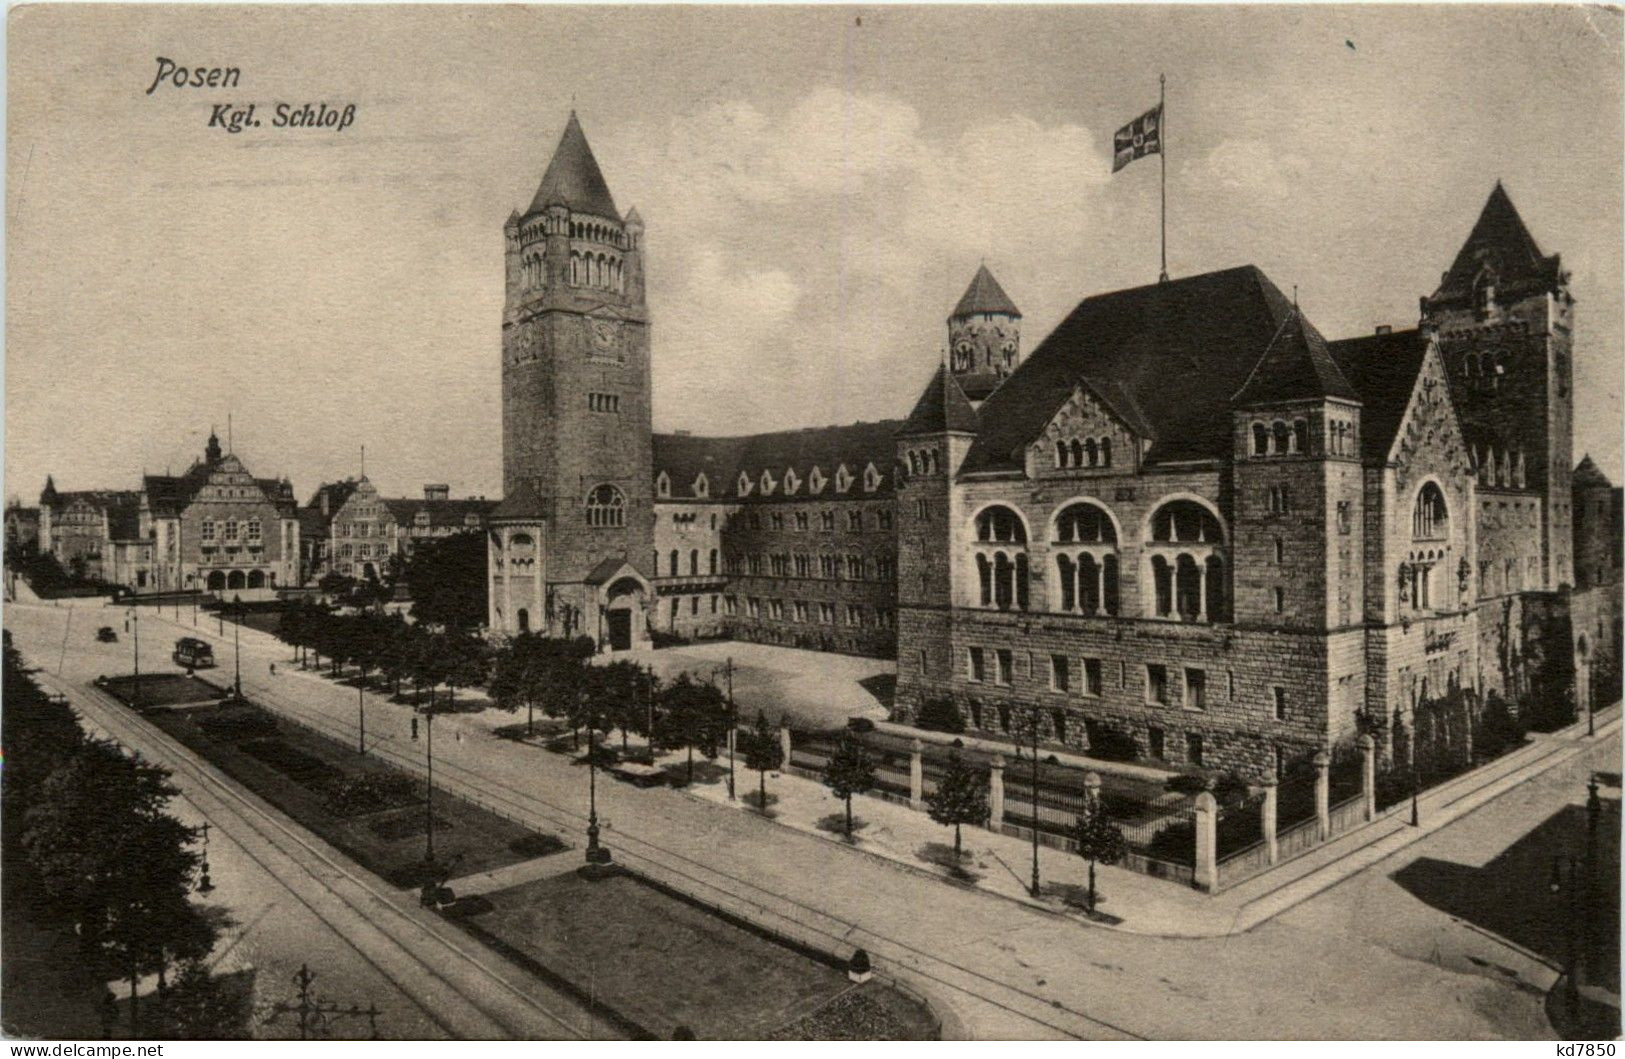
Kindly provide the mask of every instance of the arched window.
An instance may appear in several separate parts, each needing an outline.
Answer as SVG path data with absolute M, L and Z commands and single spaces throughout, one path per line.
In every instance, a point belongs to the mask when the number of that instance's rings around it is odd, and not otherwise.
M 1080 441 L 1076 439 L 1072 439 L 1070 443 L 1070 448 L 1071 462 L 1073 467 L 1080 467 L 1084 465 L 1084 451 Z
M 588 496 L 586 508 L 588 525 L 596 527 L 619 527 L 624 525 L 625 513 L 625 503 L 624 496 L 616 486 L 606 483 L 595 488 Z
M 711 549 L 709 553 L 709 573 L 715 576 L 718 572 L 718 553 L 717 549 Z
M 680 574 L 679 563 L 679 551 L 673 548 L 669 553 L 669 575 L 676 576 Z
M 1013 609 L 1026 610 L 1029 605 L 1029 573 L 1026 549 L 1028 538 L 1024 522 L 1012 509 L 1000 505 L 983 510 L 975 519 L 975 559 L 979 576 L 978 597 L 980 605 L 1006 610 Z
M 1112 464 L 1112 444 L 1109 436 L 1101 439 L 1099 444 L 1100 460 L 1101 467 L 1110 467 Z
M 1146 569 L 1154 589 L 1147 601 L 1150 616 L 1189 622 L 1223 621 L 1229 618 L 1229 595 L 1225 578 L 1223 529 L 1215 515 L 1195 500 L 1177 499 L 1161 505 L 1153 514 L 1146 549 L 1149 559 Z
M 1054 518 L 1050 549 L 1057 557 L 1058 593 L 1053 597 L 1060 611 L 1076 611 L 1085 614 L 1115 614 L 1119 596 L 1117 551 L 1119 543 L 1115 525 L 1107 511 L 1094 503 L 1082 501 L 1066 505 Z
M 582 286 L 581 261 L 580 256 L 572 251 L 570 266 L 571 284 L 575 286 Z
M 1272 454 L 1278 455 L 1288 453 L 1290 444 L 1290 432 L 1286 423 L 1282 421 L 1275 421 L 1272 425 Z
M 1301 418 L 1293 420 L 1293 451 L 1300 454 L 1307 454 L 1309 450 L 1309 431 L 1307 421 Z
M 918 476 L 921 472 L 921 462 L 918 453 L 911 451 L 908 454 L 908 461 L 910 473 Z
M 1090 438 L 1085 441 L 1085 449 L 1086 465 L 1089 467 L 1094 467 L 1098 465 L 1098 446 L 1095 439 Z
M 1069 466 L 1069 450 L 1065 439 L 1058 439 L 1055 444 L 1056 447 L 1055 466 L 1063 469 Z
M 699 572 L 699 553 L 698 549 L 692 549 L 689 556 L 690 562 L 690 576 L 698 576 Z
M 1444 497 L 1437 483 L 1427 482 L 1418 493 L 1413 513 L 1413 540 L 1436 540 L 1448 538 L 1448 514 Z
M 1268 451 L 1269 437 L 1268 428 L 1262 423 L 1256 422 L 1252 425 L 1253 455 L 1258 456 L 1266 455 Z

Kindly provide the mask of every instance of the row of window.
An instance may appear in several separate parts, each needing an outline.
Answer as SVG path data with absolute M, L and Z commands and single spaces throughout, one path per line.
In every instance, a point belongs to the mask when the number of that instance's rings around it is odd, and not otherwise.
M 872 560 L 858 554 L 837 555 L 829 554 L 815 556 L 802 553 L 775 553 L 768 556 L 765 566 L 761 553 L 745 556 L 729 556 L 725 562 L 726 572 L 731 575 L 763 576 L 764 568 L 770 576 L 781 577 L 816 578 L 828 580 L 865 581 L 872 580 L 887 582 L 896 580 L 896 560 L 890 557 L 877 557 Z
M 1080 663 L 1075 669 L 1073 658 L 1063 654 L 1049 654 L 1048 659 L 1048 688 L 1052 691 L 1099 698 L 1104 696 L 1106 667 L 1100 658 L 1086 657 L 1076 660 Z M 1018 653 L 1009 648 L 986 648 L 973 646 L 968 648 L 966 678 L 973 683 L 1013 686 Z M 1179 667 L 1179 677 L 1183 689 L 1182 708 L 1203 712 L 1208 708 L 1209 684 L 1207 670 L 1197 667 Z M 1143 700 L 1146 705 L 1170 706 L 1170 668 L 1164 663 L 1145 663 L 1141 669 L 1144 675 Z M 1277 722 L 1289 719 L 1288 694 L 1283 686 L 1271 686 L 1268 702 L 1269 713 Z M 1129 664 L 1120 662 L 1115 666 L 1117 687 L 1127 689 Z M 1237 697 L 1234 671 L 1226 671 L 1225 696 L 1232 701 Z M 1029 677 L 1037 678 L 1035 661 L 1032 655 L 1024 653 Z M 919 664 L 924 673 L 925 657 L 922 650 Z
M 612 414 L 619 414 L 619 395 L 603 393 L 588 393 L 587 400 L 589 411 Z
M 357 544 L 344 543 L 337 545 L 337 554 L 339 558 L 349 558 L 354 557 L 363 559 L 371 557 L 383 558 L 389 554 L 390 548 L 388 544 L 381 542 L 376 544 L 361 543 Z
M 737 484 L 737 492 L 740 497 L 747 497 L 759 489 L 762 496 L 774 495 L 781 483 L 770 470 L 764 468 L 756 478 L 741 470 Z M 872 462 L 864 468 L 862 479 L 864 492 L 873 492 L 879 488 L 883 477 Z M 837 467 L 834 483 L 838 493 L 846 493 L 855 480 L 844 463 Z M 787 468 L 782 481 L 785 496 L 796 495 L 802 483 L 793 468 Z M 806 482 L 812 494 L 820 494 L 828 482 L 819 467 L 814 466 Z
M 673 596 L 669 601 L 668 605 L 669 621 L 674 626 L 682 610 L 682 598 Z M 701 599 L 700 595 L 688 596 L 688 608 L 690 616 L 696 616 L 700 615 Z M 709 601 L 709 613 L 714 616 L 718 614 L 719 608 L 719 597 L 713 594 L 708 597 Z
M 1475 446 L 1472 451 L 1473 464 L 1476 469 L 1480 486 L 1496 488 L 1526 488 L 1526 467 L 1524 455 L 1521 451 L 1514 453 L 1509 450 L 1497 454 L 1494 446 L 1488 446 L 1481 454 Z
M 778 532 L 792 529 L 796 531 L 811 531 L 811 517 L 807 511 L 797 511 L 788 515 L 784 512 L 771 512 L 765 518 L 761 512 L 751 511 L 734 516 L 730 523 L 736 525 L 738 520 L 743 518 L 745 527 L 758 532 L 766 527 Z M 860 509 L 847 510 L 844 522 L 846 532 L 859 533 L 864 531 L 864 512 Z M 885 508 L 872 512 L 872 526 L 877 531 L 889 531 L 893 525 L 893 513 Z M 835 509 L 825 509 L 819 512 L 818 530 L 824 532 L 835 532 L 838 524 Z
M 668 554 L 667 576 L 681 576 L 680 561 L 680 551 L 673 548 Z M 700 576 L 700 551 L 692 548 L 688 554 L 688 576 Z M 709 552 L 707 569 L 708 575 L 717 575 L 719 565 L 719 551 L 713 548 Z M 654 572 L 657 577 L 660 572 L 660 557 L 658 551 L 654 555 Z
M 743 597 L 743 615 L 754 619 L 765 618 L 775 621 L 792 621 L 802 624 L 836 625 L 839 615 L 845 625 L 856 627 L 873 627 L 887 629 L 895 628 L 895 612 L 889 609 L 877 607 L 871 615 L 867 608 L 858 604 L 846 604 L 842 606 L 828 602 L 790 601 L 788 607 L 785 600 L 774 598 Z M 730 616 L 739 616 L 741 608 L 740 598 L 729 594 L 724 600 L 726 613 Z
M 211 544 L 220 542 L 231 543 L 245 542 L 251 544 L 258 544 L 262 542 L 263 526 L 260 519 L 239 520 L 235 519 L 204 519 L 200 525 L 200 538 L 202 542 Z
M 1110 437 L 1090 438 L 1057 439 L 1055 443 L 1055 467 L 1062 469 L 1085 468 L 1108 468 L 1112 466 L 1112 442 Z

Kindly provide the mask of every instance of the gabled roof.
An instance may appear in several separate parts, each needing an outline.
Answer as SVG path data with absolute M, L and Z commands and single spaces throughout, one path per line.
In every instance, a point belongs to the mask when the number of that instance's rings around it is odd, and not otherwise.
M 982 264 L 950 316 L 950 319 L 983 314 L 1000 314 L 1020 318 L 1020 312 L 988 269 Z
M 521 481 L 513 494 L 505 498 L 490 511 L 488 518 L 493 522 L 504 520 L 533 520 L 545 518 L 547 514 L 544 504 L 528 481 Z
M 648 588 L 648 580 L 631 561 L 620 557 L 608 557 L 596 564 L 586 575 L 585 582 L 591 585 L 603 585 L 624 576 L 630 576 L 641 582 Z
M 1143 416 L 1154 444 L 1146 456 L 1148 462 L 1225 458 L 1231 452 L 1230 402 L 1294 307 L 1257 267 L 1245 266 L 1093 296 L 1082 301 L 978 410 L 979 435 L 963 466 L 964 471 L 1015 470 L 1021 468 L 1024 448 L 1040 435 L 1081 378 L 1112 381 Z
M 1470 299 L 1481 271 L 1487 270 L 1498 292 L 1511 292 L 1527 288 L 1550 289 L 1560 283 L 1560 257 L 1543 255 L 1499 180 L 1493 189 L 1472 230 L 1429 302 L 1452 302 Z
M 484 521 L 499 505 L 497 501 L 478 498 L 431 500 L 419 498 L 383 499 L 383 504 L 398 524 L 408 526 L 416 524 L 417 515 L 421 512 L 428 515 L 429 525 L 433 528 L 465 528 L 470 514 Z
M 107 511 L 109 540 L 121 541 L 141 540 L 139 500 L 133 495 L 109 506 Z
M 1329 342 L 1328 351 L 1344 377 L 1349 381 L 1361 402 L 1360 429 L 1362 456 L 1368 459 L 1385 459 L 1400 428 L 1430 343 L 1430 337 L 1418 330 L 1386 332 Z
M 545 210 L 549 205 L 564 205 L 574 210 L 620 221 L 620 214 L 573 109 L 563 133 L 527 213 L 532 214 Z
M 1328 352 L 1325 340 L 1295 306 L 1254 366 L 1247 381 L 1232 399 L 1232 404 L 1238 408 L 1296 400 L 1332 397 L 1347 400 L 1358 400 L 1355 392 Z
M 804 501 L 811 498 L 834 499 L 871 499 L 891 494 L 895 435 L 904 423 L 899 419 L 730 437 L 698 437 L 686 434 L 657 434 L 653 436 L 654 474 L 667 473 L 672 485 L 671 499 L 695 499 L 691 488 L 701 470 L 707 475 L 711 499 L 752 502 Z M 782 486 L 766 497 L 758 489 L 742 499 L 737 494 L 737 479 L 742 471 L 758 483 L 764 469 L 781 483 L 786 471 L 793 468 L 801 484 L 796 493 L 787 496 Z M 878 489 L 865 493 L 861 483 L 864 470 L 871 462 L 882 476 Z M 856 483 L 845 494 L 837 492 L 834 483 L 838 467 L 844 464 Z M 811 490 L 812 469 L 817 468 L 829 483 L 817 494 Z
M 1572 484 L 1574 488 L 1612 488 L 1612 483 L 1596 464 L 1590 455 L 1586 454 L 1573 471 Z
M 301 538 L 308 539 L 316 539 L 329 537 L 329 520 L 324 516 L 318 507 L 308 506 L 297 509 Z
M 312 495 L 307 507 L 322 511 L 324 496 L 327 501 L 328 518 L 337 513 L 358 487 L 359 483 L 354 478 L 321 484 Z
M 976 414 L 954 376 L 943 366 L 939 366 L 932 379 L 898 432 L 898 436 L 906 436 L 952 432 L 975 433 L 977 426 Z
M 78 503 L 84 503 L 94 508 L 108 510 L 118 505 L 138 502 L 140 492 L 128 490 L 99 490 L 57 491 L 48 506 L 55 510 L 61 510 Z

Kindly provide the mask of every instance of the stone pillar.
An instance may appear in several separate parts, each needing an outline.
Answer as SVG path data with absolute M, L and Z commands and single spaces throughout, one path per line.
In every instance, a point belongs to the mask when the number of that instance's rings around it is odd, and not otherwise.
M 1002 755 L 995 754 L 990 763 L 989 780 L 989 812 L 988 825 L 991 830 L 999 831 L 1003 821 L 1004 805 L 1004 775 L 1005 761 Z
M 1318 836 L 1322 842 L 1330 836 L 1329 801 L 1329 756 L 1323 748 L 1315 753 L 1313 763 L 1316 771 L 1315 786 L 1315 800 Z
M 779 732 L 780 745 L 783 761 L 783 768 L 788 768 L 791 762 L 792 740 L 791 729 L 781 721 Z
M 1268 864 L 1276 864 L 1279 858 L 1279 852 L 1277 835 L 1278 827 L 1278 779 L 1272 772 L 1262 780 L 1263 796 L 1261 808 L 1261 833 L 1266 846 Z
M 1090 771 L 1084 776 L 1085 805 L 1092 810 L 1098 808 L 1102 781 L 1096 772 Z
M 1193 885 L 1197 888 L 1209 892 L 1214 890 L 1217 882 L 1216 839 L 1217 803 L 1211 792 L 1204 791 L 1196 796 L 1193 815 L 1195 827 Z
M 500 532 L 500 543 L 502 558 L 503 584 L 503 602 L 502 625 L 505 632 L 515 628 L 514 622 L 511 591 L 513 571 L 511 544 L 512 530 L 505 527 Z
M 1375 775 L 1376 747 L 1374 738 L 1368 733 L 1359 736 L 1358 745 L 1362 755 L 1362 777 L 1363 817 L 1367 822 L 1374 819 L 1376 812 Z
M 923 743 L 917 738 L 911 741 L 910 774 L 910 807 L 918 811 L 924 808 L 923 791 Z

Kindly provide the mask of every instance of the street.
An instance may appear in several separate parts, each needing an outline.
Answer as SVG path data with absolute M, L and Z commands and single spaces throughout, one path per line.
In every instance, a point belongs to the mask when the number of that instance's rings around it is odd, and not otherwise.
M 1482 866 L 1564 806 L 1583 802 L 1589 769 L 1618 767 L 1619 739 L 1616 733 L 1462 818 L 1245 933 L 1215 938 L 1178 938 L 1116 933 L 979 891 L 925 879 L 888 861 L 678 792 L 599 785 L 605 842 L 622 863 L 765 925 L 826 948 L 861 946 L 946 1012 L 949 1024 L 974 1037 L 1317 1038 L 1479 1039 L 1552 1037 L 1541 1003 L 1557 973 L 1550 963 L 1417 896 L 1405 870 L 1425 860 Z M 550 1036 L 592 1030 L 534 981 L 506 990 L 519 977 L 398 895 L 251 804 L 128 715 L 92 704 L 84 685 L 98 674 L 129 673 L 132 644 L 95 644 L 96 625 L 122 626 L 123 608 L 9 606 L 6 624 L 43 679 L 106 721 L 112 734 L 175 770 L 191 809 L 210 821 L 219 900 L 246 926 L 273 904 L 320 922 L 329 952 L 280 951 L 264 930 L 244 931 L 263 976 L 283 979 L 303 960 L 321 961 L 334 996 L 378 994 L 380 1006 L 420 1008 L 413 1029 L 457 1036 Z M 443 717 L 434 770 L 449 789 L 579 840 L 586 812 L 585 778 L 558 756 L 489 736 L 512 715 L 489 711 Z M 354 741 L 357 693 L 297 669 L 289 649 L 263 633 L 241 631 L 244 694 L 273 709 Z M 232 634 L 142 612 L 142 671 L 169 671 L 168 646 L 182 633 L 212 640 L 225 683 L 233 669 Z M 420 773 L 422 748 L 409 742 L 407 708 L 367 696 L 369 750 Z

